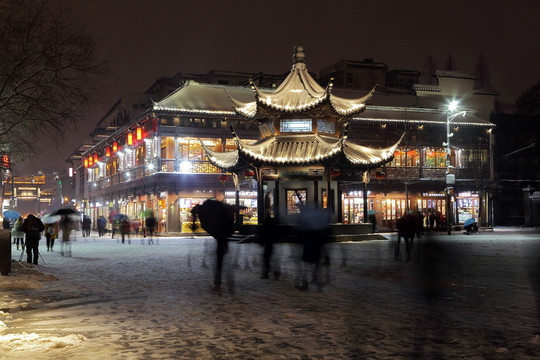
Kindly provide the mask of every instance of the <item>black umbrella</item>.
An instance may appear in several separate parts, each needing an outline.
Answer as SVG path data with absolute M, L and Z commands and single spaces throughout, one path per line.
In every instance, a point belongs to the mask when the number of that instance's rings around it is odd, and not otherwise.
M 71 208 L 61 208 L 52 212 L 50 215 L 62 215 L 60 216 L 67 215 L 72 215 L 79 214 L 77 211 Z
M 232 207 L 219 201 L 208 199 L 201 205 L 196 206 L 191 210 L 194 215 L 199 217 L 200 222 L 203 229 L 215 238 L 224 238 L 228 237 L 234 233 L 235 226 L 234 223 L 234 211 Z

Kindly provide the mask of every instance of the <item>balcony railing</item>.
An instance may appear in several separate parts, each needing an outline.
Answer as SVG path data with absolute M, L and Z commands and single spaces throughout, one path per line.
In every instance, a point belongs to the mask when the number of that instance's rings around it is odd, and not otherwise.
M 396 179 L 402 180 L 406 179 L 410 180 L 419 179 L 438 179 L 442 180 L 445 179 L 447 169 L 443 167 L 386 167 L 385 171 L 387 179 Z M 458 168 L 453 170 L 457 179 L 466 179 L 473 180 L 481 178 L 485 179 L 489 178 L 489 169 L 485 168 L 480 171 L 476 168 Z
M 126 170 L 108 177 L 102 178 L 95 182 L 90 181 L 89 185 L 91 189 L 102 189 L 121 183 L 132 181 L 158 172 L 171 173 L 175 172 L 191 174 L 213 173 L 216 174 L 221 174 L 222 172 L 219 168 L 213 165 L 208 161 L 188 161 L 184 162 L 180 160 L 168 159 L 154 159 L 149 161 L 144 165 L 138 166 L 132 169 Z

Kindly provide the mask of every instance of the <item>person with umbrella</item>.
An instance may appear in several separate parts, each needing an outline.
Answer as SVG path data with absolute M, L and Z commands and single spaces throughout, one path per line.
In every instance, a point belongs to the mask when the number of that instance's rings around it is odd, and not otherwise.
M 29 214 L 22 224 L 22 230 L 26 235 L 26 242 L 27 262 L 38 266 L 38 260 L 39 252 L 38 248 L 41 235 L 44 229 L 44 225 L 40 219 L 36 217 L 32 214 Z
M 61 216 L 60 225 L 62 232 L 61 255 L 64 256 L 71 257 L 71 249 L 70 236 L 71 232 L 76 226 L 71 218 L 80 214 L 78 212 L 70 208 L 61 208 L 51 213 L 51 215 L 57 215 Z
M 192 229 L 196 227 L 195 222 L 198 217 L 202 228 L 212 236 L 217 241 L 216 254 L 216 263 L 214 271 L 214 286 L 213 291 L 220 293 L 223 267 L 224 256 L 228 253 L 228 237 L 234 233 L 235 226 L 234 219 L 234 211 L 232 207 L 220 201 L 212 199 L 208 199 L 201 205 L 196 205 L 191 211 L 193 218 L 193 222 Z M 227 281 L 230 291 L 232 291 L 234 286 L 234 281 L 230 272 Z
M 466 220 L 465 220 L 464 224 L 465 234 L 470 235 L 474 233 L 478 232 L 478 227 L 475 218 L 470 218 Z

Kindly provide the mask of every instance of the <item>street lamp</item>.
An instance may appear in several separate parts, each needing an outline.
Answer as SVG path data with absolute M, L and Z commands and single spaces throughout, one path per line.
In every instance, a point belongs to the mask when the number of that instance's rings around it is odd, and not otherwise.
M 450 131 L 450 124 L 456 117 L 462 115 L 464 118 L 466 115 L 466 111 L 454 113 L 458 106 L 459 102 L 453 99 L 448 106 L 448 109 L 446 115 L 446 125 L 447 141 L 441 144 L 446 147 L 446 163 L 447 167 L 446 174 L 446 219 L 447 231 L 448 235 L 451 235 L 451 191 L 455 182 L 455 175 L 451 170 L 455 167 L 450 164 L 451 147 L 450 144 L 450 138 L 454 135 Z

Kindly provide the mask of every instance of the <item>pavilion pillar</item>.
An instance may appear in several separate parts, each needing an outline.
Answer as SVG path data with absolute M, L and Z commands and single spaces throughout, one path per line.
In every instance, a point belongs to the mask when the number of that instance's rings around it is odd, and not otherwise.
M 363 183 L 363 189 L 362 194 L 363 192 L 363 213 L 364 223 L 368 223 L 368 207 L 367 184 L 369 177 L 369 172 L 365 171 L 363 174 L 363 180 L 362 185 Z
M 255 167 L 255 176 L 257 183 L 257 207 L 258 223 L 259 225 L 263 224 L 265 216 L 264 201 L 263 177 L 263 171 L 262 167 Z
M 239 230 L 240 226 L 242 225 L 240 217 L 240 211 L 239 190 L 239 174 L 237 173 L 232 173 L 234 186 L 235 188 L 235 202 L 236 206 L 235 211 L 236 226 L 236 230 Z

